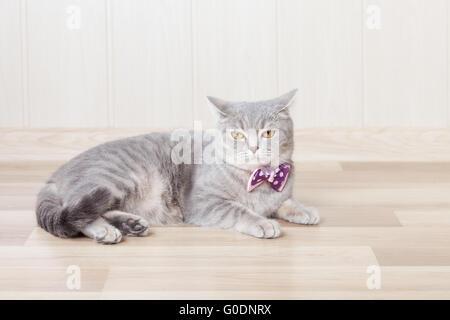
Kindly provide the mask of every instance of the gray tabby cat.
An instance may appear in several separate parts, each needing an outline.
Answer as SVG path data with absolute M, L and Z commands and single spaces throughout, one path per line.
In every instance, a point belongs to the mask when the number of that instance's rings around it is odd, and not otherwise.
M 293 124 L 288 108 L 296 94 L 295 90 L 278 98 L 266 101 L 233 103 L 210 97 L 208 99 L 217 116 L 217 128 L 224 143 L 225 153 L 218 153 L 224 163 L 197 164 L 173 163 L 172 150 L 177 143 L 169 133 L 153 133 L 106 143 L 93 148 L 79 155 L 58 169 L 49 179 L 38 195 L 36 214 L 39 226 L 54 235 L 64 238 L 74 237 L 81 233 L 101 243 L 110 244 L 121 242 L 122 236 L 146 236 L 149 225 L 164 225 L 186 223 L 235 230 L 258 238 L 277 238 L 280 234 L 280 226 L 274 217 L 301 224 L 317 224 L 320 216 L 315 208 L 307 207 L 291 199 L 294 181 L 292 168 L 291 175 L 281 192 L 274 191 L 268 183 L 263 183 L 251 192 L 246 190 L 249 177 L 254 169 L 271 163 L 286 163 L 293 166 L 291 158 L 293 151 Z M 276 137 L 279 142 L 279 150 L 275 151 L 264 141 Z M 223 155 L 232 150 L 237 153 L 237 157 L 243 161 L 230 160 Z M 203 141 L 203 147 L 210 145 L 214 138 Z

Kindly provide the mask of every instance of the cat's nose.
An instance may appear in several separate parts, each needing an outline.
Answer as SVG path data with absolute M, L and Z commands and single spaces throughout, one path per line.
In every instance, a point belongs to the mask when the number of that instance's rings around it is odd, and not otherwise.
M 252 146 L 248 148 L 254 153 L 256 153 L 256 151 L 260 148 L 257 146 Z

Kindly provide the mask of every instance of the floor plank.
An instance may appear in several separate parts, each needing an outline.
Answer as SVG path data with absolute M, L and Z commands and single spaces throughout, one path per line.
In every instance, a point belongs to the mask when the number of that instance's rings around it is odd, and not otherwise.
M 430 228 L 412 227 L 362 227 L 358 228 L 346 227 L 294 226 L 282 227 L 282 235 L 275 239 L 258 239 L 242 234 L 231 231 L 209 228 L 189 227 L 152 227 L 148 237 L 139 238 L 127 237 L 120 245 L 129 247 L 142 246 L 165 246 L 170 247 L 183 245 L 192 247 L 203 246 L 215 246 L 219 243 L 222 246 L 270 247 L 275 245 L 280 247 L 297 245 L 308 246 L 372 246 L 376 245 L 383 246 L 389 246 L 400 243 L 403 247 L 430 246 L 450 246 L 450 228 L 435 228 L 431 232 Z M 32 247 L 55 246 L 92 246 L 92 241 L 83 237 L 71 239 L 60 239 L 49 234 L 41 229 L 36 227 L 24 245 Z
M 69 266 L 64 267 L 1 267 L 0 270 L 0 292 L 15 291 L 21 291 L 25 292 L 29 291 L 50 292 L 66 292 L 70 291 L 67 285 L 68 278 L 70 274 L 66 273 Z M 88 268 L 82 268 L 81 279 L 81 284 L 80 291 L 87 291 L 98 292 L 102 290 L 108 274 L 108 269 Z
M 276 269 L 269 267 L 255 267 L 244 269 L 204 267 L 187 269 L 182 267 L 164 268 L 155 267 L 139 268 L 112 268 L 110 272 L 104 288 L 104 292 L 121 290 L 134 292 L 145 291 L 165 291 L 169 288 L 175 291 L 185 291 L 189 292 L 202 291 L 214 291 L 218 292 L 227 291 L 241 292 L 252 291 L 278 292 L 283 291 L 287 292 L 336 291 L 344 291 L 351 292 L 375 290 L 385 292 L 401 290 L 424 291 L 430 290 L 448 292 L 450 288 L 450 267 L 381 267 L 381 286 L 379 290 L 368 288 L 367 281 L 370 276 L 367 272 L 367 267 L 305 267 L 299 266 Z M 198 277 L 202 277 L 202 283 L 197 281 Z M 165 280 L 170 278 L 169 274 L 173 275 L 169 281 Z
M 391 246 L 379 246 L 375 245 L 371 247 L 373 250 L 380 264 L 384 266 L 450 266 L 450 251 L 448 246 L 431 246 L 424 240 L 424 245 L 412 247 L 395 244 Z
M 326 207 L 316 206 L 320 213 L 321 220 L 320 227 L 391 227 L 400 226 L 400 223 L 392 208 L 387 207 L 365 206 L 358 206 Z M 293 226 L 292 224 L 280 222 L 282 225 Z
M 158 267 L 172 267 L 183 266 L 187 268 L 206 267 L 241 267 L 246 268 L 257 265 L 276 268 L 280 266 L 287 267 L 294 267 L 298 265 L 307 266 L 321 266 L 325 265 L 342 266 L 362 266 L 373 265 L 378 263 L 370 247 L 344 246 L 317 247 L 299 246 L 292 246 L 280 247 L 275 245 L 271 246 L 241 246 L 237 247 L 211 246 L 174 246 L 170 247 L 164 246 L 137 247 L 121 246 L 92 246 L 29 247 L 13 246 L 0 247 L 0 255 L 9 258 L 0 260 L 0 267 L 31 267 L 35 268 L 54 267 L 66 267 L 70 265 L 77 265 L 81 267 L 93 267 L 97 268 L 147 266 Z
M 20 211 L 13 211 L 0 211 L 0 245 L 4 246 L 7 245 L 23 245 L 27 240 L 36 226 L 35 217 L 30 210 Z
M 394 212 L 396 216 L 400 222 L 403 226 L 427 226 L 431 227 L 450 226 L 450 209 L 417 209 L 413 210 L 395 210 Z

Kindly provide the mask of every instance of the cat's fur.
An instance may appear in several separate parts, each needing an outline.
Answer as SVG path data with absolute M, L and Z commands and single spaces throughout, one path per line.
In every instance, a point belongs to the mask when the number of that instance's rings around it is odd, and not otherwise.
M 207 98 L 217 114 L 217 128 L 224 138 L 225 144 L 230 143 L 227 128 L 239 129 L 248 134 L 248 139 L 244 139 L 237 144 L 238 154 L 243 159 L 254 159 L 257 153 L 264 162 L 257 165 L 249 163 L 189 164 L 176 164 L 172 161 L 171 152 L 177 141 L 172 141 L 170 133 L 154 133 L 106 143 L 93 148 L 79 155 L 61 167 L 52 175 L 38 195 L 36 212 L 38 224 L 50 233 L 63 238 L 73 237 L 81 233 L 102 243 L 118 243 L 123 235 L 142 236 L 147 234 L 148 226 L 186 223 L 230 229 L 261 238 L 274 238 L 280 235 L 279 223 L 271 218 L 279 218 L 296 223 L 309 224 L 319 223 L 319 216 L 316 209 L 304 206 L 291 199 L 294 180 L 292 156 L 293 148 L 293 124 L 288 107 L 295 95 L 295 90 L 275 99 L 266 101 L 230 103 L 216 98 Z M 291 174 L 282 192 L 275 192 L 266 182 L 250 193 L 245 190 L 250 174 L 259 165 L 264 165 L 274 157 L 270 148 L 264 149 L 255 135 L 250 142 L 250 130 L 274 128 L 279 136 L 279 163 L 289 163 L 292 167 Z M 251 148 L 256 142 L 259 148 L 255 155 Z M 212 142 L 204 139 L 204 148 Z

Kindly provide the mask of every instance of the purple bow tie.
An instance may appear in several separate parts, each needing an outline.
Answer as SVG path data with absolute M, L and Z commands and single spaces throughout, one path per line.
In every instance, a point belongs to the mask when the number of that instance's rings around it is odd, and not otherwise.
M 254 189 L 260 185 L 265 181 L 269 182 L 272 188 L 280 193 L 282 191 L 287 181 L 290 171 L 290 166 L 288 163 L 284 163 L 276 168 L 272 168 L 269 166 L 262 167 L 257 169 L 252 173 L 248 182 L 247 190 L 250 192 Z

